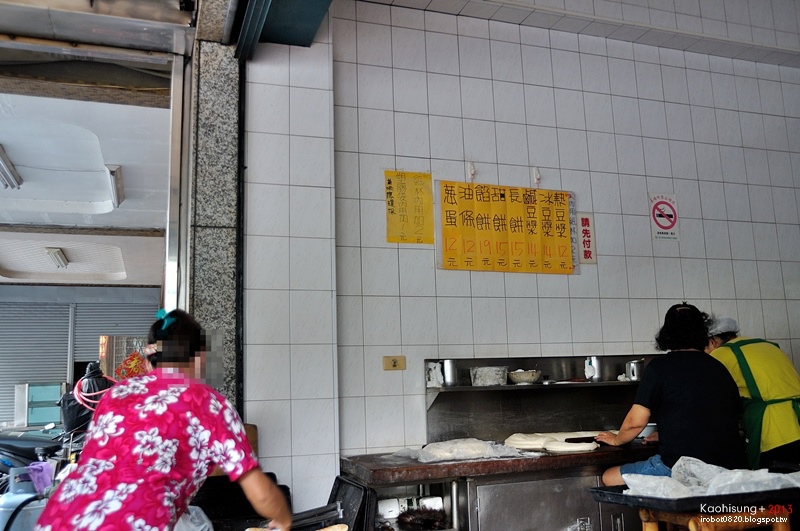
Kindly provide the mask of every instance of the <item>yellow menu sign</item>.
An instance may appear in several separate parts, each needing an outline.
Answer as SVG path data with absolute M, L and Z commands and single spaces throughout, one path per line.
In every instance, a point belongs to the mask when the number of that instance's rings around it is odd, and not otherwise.
M 572 274 L 574 268 L 570 227 L 570 199 L 569 192 L 460 182 L 438 181 L 441 202 L 442 248 L 442 269 L 564 274 Z
M 399 243 L 430 244 L 434 243 L 434 227 L 432 186 L 430 173 L 419 173 L 385 170 L 385 187 L 387 226 L 387 242 Z

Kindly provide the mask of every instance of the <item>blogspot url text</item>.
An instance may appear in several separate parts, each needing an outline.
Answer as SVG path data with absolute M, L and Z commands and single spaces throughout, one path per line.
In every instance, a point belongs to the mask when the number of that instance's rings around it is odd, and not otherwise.
M 738 514 L 736 515 L 704 515 L 699 517 L 700 523 L 743 523 L 761 525 L 769 525 L 777 523 L 789 523 L 789 518 L 784 516 L 755 516 Z

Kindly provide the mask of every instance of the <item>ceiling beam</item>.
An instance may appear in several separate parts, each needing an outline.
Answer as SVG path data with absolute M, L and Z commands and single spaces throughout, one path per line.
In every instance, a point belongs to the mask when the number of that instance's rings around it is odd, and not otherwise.
M 106 236 L 159 237 L 164 237 L 166 231 L 160 228 L 134 229 L 130 229 L 103 227 L 68 227 L 48 225 L 32 225 L 0 224 L 0 232 L 29 233 L 48 234 L 71 235 Z
M 263 30 L 272 4 L 272 0 L 249 0 L 246 5 L 244 18 L 237 42 L 235 57 L 239 59 L 240 63 L 244 63 L 252 58 L 255 48 L 258 43 Z
M 76 83 L 65 83 L 15 77 L 5 77 L 0 74 L 0 93 L 63 99 L 79 101 L 98 102 L 145 107 L 168 109 L 170 105 L 170 89 L 129 90 L 123 87 L 115 88 L 101 87 Z

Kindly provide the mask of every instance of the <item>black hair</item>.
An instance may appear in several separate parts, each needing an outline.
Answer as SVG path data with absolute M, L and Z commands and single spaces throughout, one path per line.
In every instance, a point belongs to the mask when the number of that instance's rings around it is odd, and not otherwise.
M 188 313 L 182 310 L 176 309 L 154 323 L 150 328 L 148 336 L 148 343 L 157 343 L 159 347 L 157 353 L 148 357 L 148 359 L 154 367 L 160 362 L 175 363 L 187 363 L 201 352 L 205 351 L 207 347 L 207 338 L 205 332 L 198 322 Z
M 681 304 L 673 305 L 666 313 L 663 325 L 655 337 L 656 345 L 661 351 L 692 349 L 703 351 L 708 344 L 708 329 L 710 322 L 709 316 L 692 305 L 685 302 Z

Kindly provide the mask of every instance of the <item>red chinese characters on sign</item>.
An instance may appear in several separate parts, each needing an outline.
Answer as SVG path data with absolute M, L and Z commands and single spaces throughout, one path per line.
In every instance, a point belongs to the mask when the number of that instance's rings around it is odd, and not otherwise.
M 594 224 L 593 214 L 589 213 L 578 213 L 579 236 L 580 240 L 579 253 L 579 263 L 584 264 L 597 264 Z

